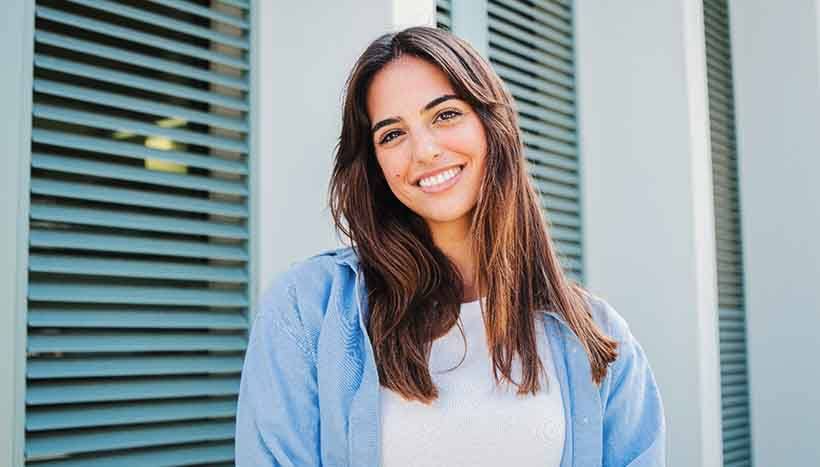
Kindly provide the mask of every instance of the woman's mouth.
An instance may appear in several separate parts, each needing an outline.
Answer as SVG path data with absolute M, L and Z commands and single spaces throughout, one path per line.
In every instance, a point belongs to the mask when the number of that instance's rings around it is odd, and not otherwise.
M 422 178 L 417 184 L 421 190 L 427 193 L 433 193 L 445 190 L 456 184 L 459 180 L 463 171 L 464 165 L 460 165 L 430 177 Z

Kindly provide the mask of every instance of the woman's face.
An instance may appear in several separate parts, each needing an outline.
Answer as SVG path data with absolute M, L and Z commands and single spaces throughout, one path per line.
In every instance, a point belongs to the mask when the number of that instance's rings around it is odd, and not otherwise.
M 468 103 L 458 98 L 447 77 L 438 67 L 416 57 L 403 56 L 388 64 L 374 76 L 367 95 L 367 108 L 377 160 L 391 191 L 404 205 L 427 221 L 431 229 L 443 224 L 458 222 L 468 226 L 471 212 L 476 203 L 483 175 L 487 148 L 484 128 L 477 114 Z

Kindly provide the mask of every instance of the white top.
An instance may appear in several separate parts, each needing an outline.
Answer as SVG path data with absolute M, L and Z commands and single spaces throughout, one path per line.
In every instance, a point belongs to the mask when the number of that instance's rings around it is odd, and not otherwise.
M 538 352 L 548 376 L 548 383 L 541 377 L 541 391 L 535 395 L 517 396 L 515 386 L 503 381 L 498 385 L 493 378 L 491 358 L 486 343 L 486 333 L 478 300 L 462 304 L 460 317 L 466 338 L 466 357 L 459 367 L 448 372 L 444 371 L 457 365 L 464 354 L 464 342 L 457 326 L 433 342 L 429 361 L 432 379 L 439 391 L 439 397 L 429 406 L 416 401 L 407 401 L 397 393 L 382 386 L 380 390 L 381 418 L 381 467 L 445 466 L 465 466 L 474 467 L 507 465 L 548 467 L 560 465 L 565 433 L 564 411 L 559 384 L 543 323 L 544 316 L 539 312 L 536 325 Z M 516 354 L 513 363 L 512 374 L 514 382 L 521 382 L 520 360 Z

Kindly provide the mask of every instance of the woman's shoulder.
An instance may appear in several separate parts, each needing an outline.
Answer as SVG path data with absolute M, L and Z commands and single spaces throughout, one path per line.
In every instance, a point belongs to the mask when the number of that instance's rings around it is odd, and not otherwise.
M 580 289 L 584 298 L 589 306 L 589 310 L 595 323 L 600 327 L 603 332 L 612 338 L 620 342 L 631 338 L 631 335 L 628 323 L 622 315 L 608 302 L 603 298 L 585 289 Z
M 357 260 L 354 250 L 350 247 L 340 247 L 342 248 L 329 249 L 300 260 L 292 262 L 287 269 L 277 274 L 270 282 L 266 288 L 265 296 L 285 292 L 291 294 L 298 294 L 302 292 L 310 293 L 328 286 L 336 279 L 343 275 L 348 265 L 356 266 Z
M 341 287 L 345 289 L 348 282 L 355 279 L 356 256 L 351 246 L 326 250 L 301 260 L 292 262 L 287 269 L 277 274 L 266 286 L 258 303 L 256 314 L 258 318 L 271 320 L 287 325 L 292 329 L 303 331 L 307 328 L 315 329 L 320 326 L 330 302 L 330 298 L 334 288 Z

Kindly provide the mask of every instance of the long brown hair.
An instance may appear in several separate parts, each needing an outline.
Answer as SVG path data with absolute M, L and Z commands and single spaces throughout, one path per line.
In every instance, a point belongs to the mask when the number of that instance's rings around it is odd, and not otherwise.
M 365 99 L 373 76 L 392 61 L 405 54 L 435 64 L 447 75 L 457 95 L 471 105 L 480 117 L 488 140 L 485 171 L 472 220 L 472 250 L 477 260 L 475 283 L 486 299 L 484 318 L 495 380 L 500 383 L 499 375 L 518 386 L 518 394 L 535 394 L 540 388 L 538 376 L 544 369 L 536 350 L 535 312 L 548 309 L 559 312 L 583 345 L 589 358 L 594 383 L 600 384 L 609 365 L 616 357 L 617 342 L 602 333 L 591 317 L 582 287 L 567 280 L 559 263 L 535 192 L 528 175 L 513 100 L 490 65 L 466 42 L 446 32 L 428 27 L 414 27 L 379 37 L 361 55 L 347 80 L 343 111 L 343 123 L 329 189 L 329 205 L 337 229 L 354 243 L 365 277 L 370 315 L 367 328 L 372 344 L 381 384 L 412 400 L 430 403 L 439 395 L 429 372 L 428 359 L 434 338 L 444 335 L 458 320 L 464 280 L 451 260 L 435 244 L 424 220 L 401 203 L 390 190 L 376 160 Z M 522 382 L 514 382 L 511 375 L 514 354 L 521 359 Z

